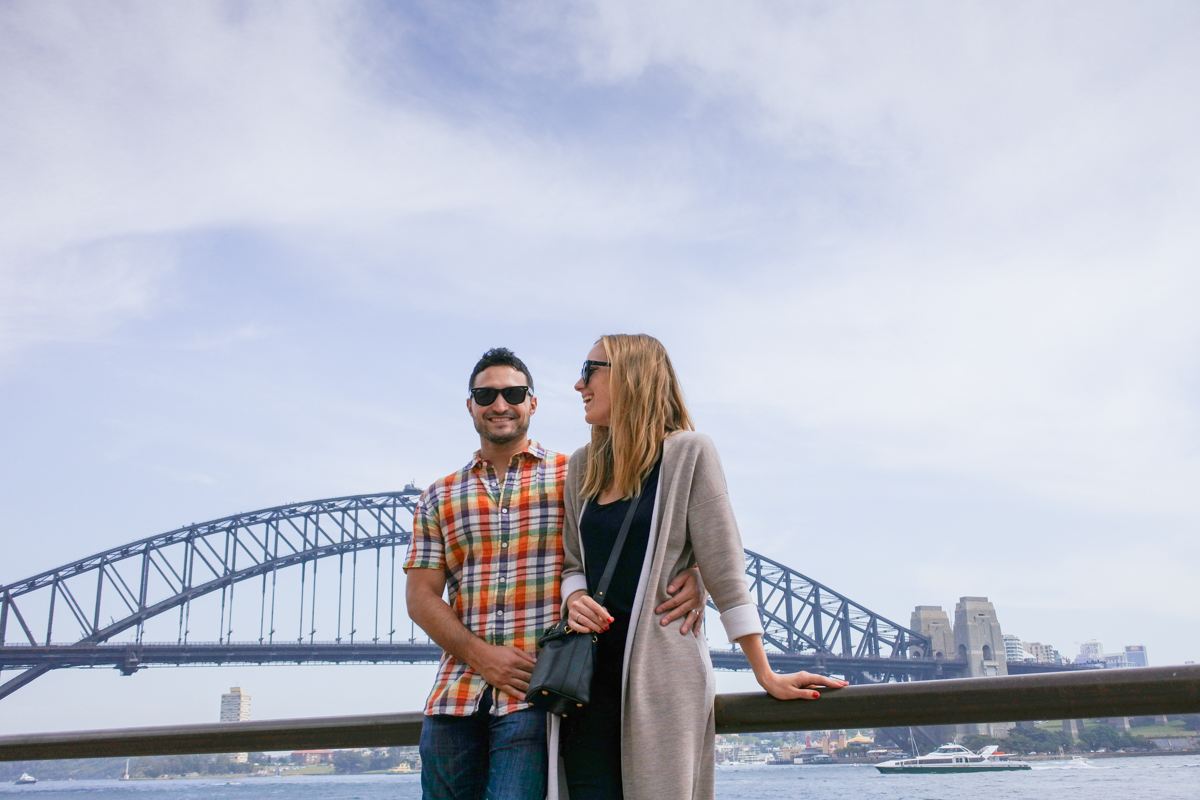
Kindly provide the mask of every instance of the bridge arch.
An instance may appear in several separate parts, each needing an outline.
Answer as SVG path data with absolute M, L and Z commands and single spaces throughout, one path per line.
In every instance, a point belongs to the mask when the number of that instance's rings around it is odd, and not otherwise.
M 397 549 L 410 543 L 410 521 L 420 492 L 411 485 L 400 491 L 343 497 L 280 506 L 187 526 L 104 551 L 0 588 L 0 670 L 24 670 L 0 686 L 0 699 L 53 669 L 74 666 L 115 666 L 127 674 L 151 664 L 356 662 L 381 663 L 437 661 L 441 651 L 427 641 L 396 639 Z M 777 561 L 748 550 L 745 554 L 749 588 L 759 607 L 772 660 L 783 668 L 808 668 L 841 674 L 857 681 L 932 677 L 945 662 L 913 656 L 910 652 L 929 653 L 931 641 Z M 220 617 L 217 640 L 196 641 L 193 632 L 192 605 L 212 601 L 203 615 Z M 748 667 L 739 651 L 712 650 L 714 666 L 728 670 Z M 281 596 L 297 627 L 282 635 L 276 607 Z M 322 603 L 318 603 L 318 565 L 336 559 L 336 579 L 320 576 Z M 249 609 L 237 588 L 260 578 Z M 359 556 L 375 555 L 360 582 Z M 234 641 L 234 632 L 256 627 L 257 636 Z M 364 616 L 372 636 L 358 636 Z M 334 635 L 318 642 L 317 631 Z M 147 632 L 155 624 L 157 638 Z M 174 630 L 164 635 L 169 620 Z

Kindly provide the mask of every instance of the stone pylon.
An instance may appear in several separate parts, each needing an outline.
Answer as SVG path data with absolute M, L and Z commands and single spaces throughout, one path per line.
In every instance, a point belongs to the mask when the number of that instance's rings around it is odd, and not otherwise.
M 962 597 L 956 605 L 953 632 L 956 658 L 966 660 L 966 677 L 985 677 L 1006 676 L 1008 672 L 1001 629 L 992 603 L 985 597 L 969 597 Z M 958 736 L 977 734 L 999 738 L 1007 736 L 1008 731 L 1012 729 L 1014 723 L 977 723 L 957 726 Z
M 1004 676 L 1008 674 L 1003 638 L 994 607 L 986 597 L 961 597 L 955 608 L 954 639 L 956 657 L 967 661 L 966 677 L 987 677 Z
M 915 631 L 931 639 L 931 653 L 921 653 L 923 657 L 946 658 L 955 659 L 954 634 L 947 613 L 939 606 L 922 605 L 916 607 L 911 616 L 910 628 Z

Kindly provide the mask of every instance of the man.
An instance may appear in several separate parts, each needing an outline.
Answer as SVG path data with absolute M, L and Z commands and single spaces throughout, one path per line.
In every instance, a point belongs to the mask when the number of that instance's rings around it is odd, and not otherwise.
M 467 406 L 480 437 L 480 448 L 467 466 L 430 486 L 421 496 L 415 516 L 412 542 L 406 562 L 408 615 L 445 651 L 427 703 L 420 744 L 423 795 L 426 800 L 472 800 L 486 796 L 491 800 L 535 800 L 546 795 L 547 756 L 545 714 L 523 702 L 536 658 L 537 636 L 559 618 L 566 456 L 547 450 L 526 435 L 537 404 L 531 375 L 524 363 L 505 347 L 487 351 L 471 373 Z M 685 572 L 668 588 L 676 594 L 658 609 L 664 624 L 684 616 L 681 633 L 688 632 L 691 610 L 704 607 L 693 576 Z M 441 597 L 448 586 L 448 602 Z

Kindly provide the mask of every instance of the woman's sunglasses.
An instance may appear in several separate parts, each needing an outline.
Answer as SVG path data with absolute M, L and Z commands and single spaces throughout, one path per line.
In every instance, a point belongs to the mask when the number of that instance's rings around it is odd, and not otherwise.
M 584 386 L 588 385 L 591 376 L 598 367 L 611 367 L 611 363 L 607 362 L 592 360 L 585 360 L 581 372 L 581 376 Z
M 471 395 L 477 405 L 482 406 L 489 406 L 493 404 L 499 395 L 503 395 L 505 402 L 510 405 L 519 405 L 525 401 L 527 394 L 533 394 L 529 386 L 516 386 L 501 389 L 486 387 L 471 388 Z

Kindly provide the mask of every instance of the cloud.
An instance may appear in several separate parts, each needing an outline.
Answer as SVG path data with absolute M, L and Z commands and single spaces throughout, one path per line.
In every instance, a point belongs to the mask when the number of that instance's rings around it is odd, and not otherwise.
M 42 343 L 91 341 L 108 335 L 121 321 L 149 314 L 156 300 L 160 280 L 171 271 L 174 261 L 173 249 L 165 243 L 134 238 L 117 238 L 83 243 L 46 253 L 8 251 L 0 270 L 0 358 L 12 358 L 28 347 Z
M 0 53 L 0 112 L 8 121 L 1 131 L 0 211 L 6 218 L 0 245 L 6 266 L 0 302 L 9 309 L 6 338 L 11 344 L 36 335 L 24 332 L 32 319 L 58 314 L 89 316 L 70 290 L 57 298 L 29 286 L 32 271 L 39 286 L 99 283 L 116 293 L 97 313 L 118 321 L 139 309 L 167 270 L 145 271 L 110 267 L 88 256 L 105 242 L 159 239 L 160 243 L 199 231 L 254 230 L 287 242 L 351 236 L 379 251 L 395 243 L 394 231 L 465 225 L 491 226 L 525 238 L 548 234 L 619 238 L 646 231 L 651 209 L 679 205 L 679 194 L 671 187 L 642 187 L 630 193 L 619 179 L 572 153 L 489 126 L 459 126 L 406 95 L 389 97 L 373 73 L 378 66 L 353 50 L 373 23 L 363 6 L 247 4 L 236 15 L 226 3 L 194 4 L 184 8 L 15 3 L 0 11 L 0 33 L 8 44 Z M 48 262 L 74 265 L 69 276 L 40 266 Z M 391 42 L 398 59 L 405 41 Z

